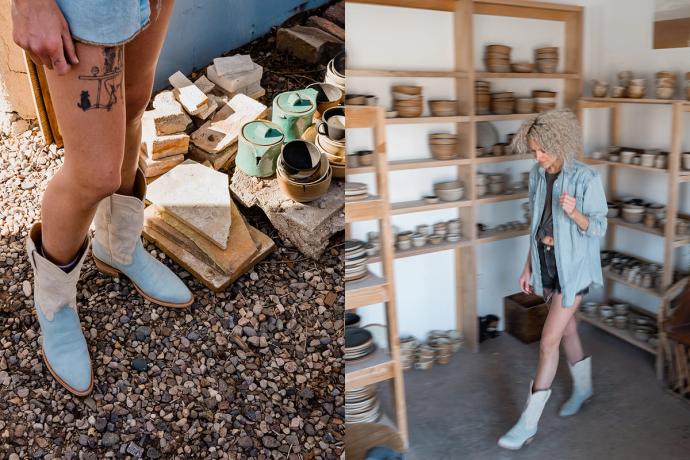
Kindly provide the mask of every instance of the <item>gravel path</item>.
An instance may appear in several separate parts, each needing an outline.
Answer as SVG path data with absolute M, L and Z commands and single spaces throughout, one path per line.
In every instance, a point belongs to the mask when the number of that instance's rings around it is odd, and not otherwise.
M 140 297 L 128 280 L 108 278 L 99 273 L 88 257 L 77 289 L 80 314 L 94 365 L 95 383 L 93 394 L 85 399 L 73 397 L 50 377 L 39 354 L 40 329 L 33 313 L 31 269 L 25 255 L 24 242 L 30 223 L 40 219 L 40 198 L 48 180 L 62 163 L 62 150 L 43 146 L 36 129 L 14 138 L 0 138 L 0 459 L 50 458 L 99 459 L 105 458 L 332 459 L 341 457 L 344 431 L 342 337 L 344 296 L 342 236 L 336 237 L 319 262 L 311 261 L 281 242 L 262 213 L 246 210 L 249 221 L 273 238 L 279 249 L 221 295 L 210 292 L 151 244 L 145 247 L 185 279 L 198 300 L 185 312 L 154 306 Z M 272 94 L 278 91 L 271 83 L 291 86 L 313 80 L 309 77 L 298 78 L 299 70 L 293 63 L 282 76 L 267 70 L 267 90 Z M 269 49 L 273 41 L 270 36 L 247 47 Z

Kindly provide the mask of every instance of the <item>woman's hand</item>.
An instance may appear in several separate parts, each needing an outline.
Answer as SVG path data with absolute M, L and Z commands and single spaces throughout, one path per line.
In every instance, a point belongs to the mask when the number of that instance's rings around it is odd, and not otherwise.
M 532 294 L 532 290 L 530 285 L 531 271 L 529 264 L 526 264 L 520 277 L 519 281 L 520 287 L 522 292 L 526 294 Z
M 560 196 L 560 204 L 564 212 L 571 218 L 576 210 L 576 199 L 570 196 L 565 192 Z
M 17 45 L 26 50 L 37 65 L 43 65 L 50 69 L 54 69 L 58 75 L 64 75 L 71 69 L 71 65 L 79 63 L 68 25 L 61 11 L 54 0 L 12 0 L 13 39 Z

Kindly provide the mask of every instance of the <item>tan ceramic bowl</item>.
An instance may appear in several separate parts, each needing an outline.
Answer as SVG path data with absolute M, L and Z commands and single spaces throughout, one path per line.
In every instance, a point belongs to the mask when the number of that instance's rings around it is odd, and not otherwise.
M 276 175 L 280 190 L 287 196 L 297 202 L 304 203 L 313 201 L 321 197 L 326 194 L 330 186 L 333 175 L 333 171 L 329 163 L 327 173 L 319 182 L 308 184 L 302 184 L 292 181 L 283 175 L 279 167 Z

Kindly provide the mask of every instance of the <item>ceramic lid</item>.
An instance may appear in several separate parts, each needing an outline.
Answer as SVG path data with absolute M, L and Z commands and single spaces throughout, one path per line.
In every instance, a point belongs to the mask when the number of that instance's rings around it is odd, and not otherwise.
M 285 92 L 277 96 L 277 103 L 280 108 L 286 112 L 297 113 L 306 113 L 314 108 L 314 103 L 312 99 L 302 96 L 297 91 Z
M 284 135 L 278 125 L 265 120 L 256 120 L 245 124 L 242 129 L 242 134 L 244 138 L 252 144 L 261 145 L 273 145 L 283 141 Z

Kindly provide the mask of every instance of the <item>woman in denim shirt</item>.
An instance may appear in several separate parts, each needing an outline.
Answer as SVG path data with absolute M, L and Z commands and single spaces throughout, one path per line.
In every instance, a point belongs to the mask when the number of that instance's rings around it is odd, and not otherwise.
M 549 312 L 542 331 L 538 368 L 523 413 L 514 427 L 499 440 L 499 446 L 510 449 L 518 449 L 530 441 L 536 433 L 538 421 L 551 392 L 550 388 L 556 373 L 559 359 L 559 343 L 563 343 L 573 380 L 573 394 L 560 410 L 560 416 L 573 416 L 592 394 L 591 373 L 591 357 L 585 357 L 578 334 L 574 315 L 590 285 L 603 285 L 599 244 L 607 228 L 607 203 L 599 173 L 574 158 L 583 149 L 581 128 L 574 114 L 569 109 L 545 112 L 524 123 L 514 138 L 513 147 L 518 153 L 533 153 L 537 163 L 529 173 L 529 200 L 531 216 L 530 248 L 526 263 L 519 280 L 522 292 L 542 295 L 549 305 Z

